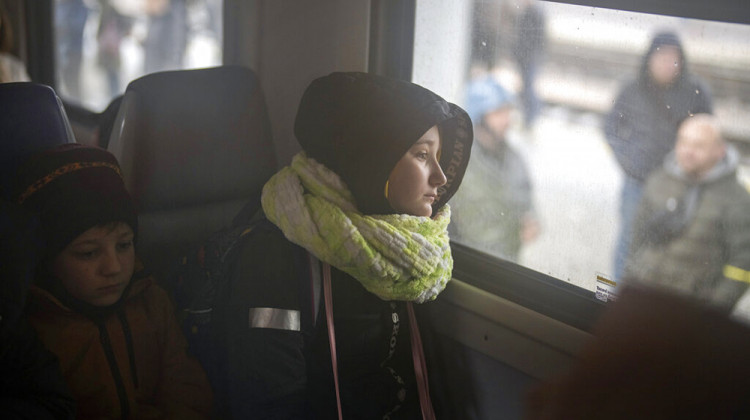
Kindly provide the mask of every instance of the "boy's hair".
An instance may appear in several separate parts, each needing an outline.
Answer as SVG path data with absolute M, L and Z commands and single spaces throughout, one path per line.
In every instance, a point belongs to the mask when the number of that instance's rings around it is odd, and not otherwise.
M 113 155 L 102 149 L 74 144 L 66 144 L 33 155 L 20 167 L 16 175 L 13 195 L 18 203 L 38 214 L 47 245 L 46 258 L 53 258 L 66 246 L 78 236 L 90 228 L 115 222 L 125 222 L 137 233 L 137 216 L 134 204 L 125 188 L 118 163 Z

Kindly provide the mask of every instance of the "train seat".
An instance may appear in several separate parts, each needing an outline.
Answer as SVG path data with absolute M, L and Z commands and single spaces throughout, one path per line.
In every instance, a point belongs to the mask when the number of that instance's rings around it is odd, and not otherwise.
M 130 83 L 125 91 L 107 149 L 116 156 L 121 164 L 126 185 L 136 203 L 139 213 L 138 255 L 144 263 L 162 281 L 180 257 L 192 250 L 213 232 L 227 225 L 252 197 L 258 197 L 265 182 L 277 169 L 276 160 L 265 102 L 257 77 L 250 69 L 237 66 L 223 66 L 214 68 L 164 72 L 147 75 Z
M 9 187 L 9 183 L 17 168 L 27 155 L 54 146 L 75 141 L 71 127 L 60 100 L 52 88 L 48 86 L 29 82 L 19 82 L 15 83 L 0 83 L 0 151 L 0 191 L 5 199 Z

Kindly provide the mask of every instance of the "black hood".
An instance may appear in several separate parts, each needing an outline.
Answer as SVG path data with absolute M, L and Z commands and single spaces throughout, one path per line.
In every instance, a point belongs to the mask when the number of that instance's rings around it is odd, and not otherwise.
M 663 31 L 654 35 L 650 46 L 643 58 L 639 75 L 642 84 L 652 88 L 658 88 L 651 78 L 649 67 L 649 61 L 652 55 L 663 46 L 671 46 L 678 49 L 680 57 L 680 72 L 674 84 L 680 84 L 687 76 L 687 65 L 685 55 L 682 44 L 677 34 L 669 31 Z
M 386 214 L 394 212 L 384 195 L 384 187 L 393 168 L 407 150 L 431 127 L 438 125 L 442 143 L 440 163 L 448 181 L 439 191 L 439 197 L 432 209 L 437 210 L 451 198 L 460 184 L 468 163 L 473 137 L 471 121 L 464 110 L 422 87 L 412 83 L 359 72 L 342 73 L 338 72 L 314 80 L 304 92 L 296 117 L 294 131 L 300 144 L 307 154 L 339 175 L 353 193 L 358 209 L 365 214 Z
M 674 131 L 672 137 L 676 132 L 677 128 L 681 121 L 685 118 L 696 113 L 712 113 L 711 96 L 707 86 L 689 72 L 687 60 L 681 42 L 677 35 L 671 32 L 660 32 L 655 35 L 648 51 L 644 56 L 638 82 L 638 87 L 649 100 L 664 112 L 664 116 Z M 676 80 L 670 85 L 666 87 L 657 85 L 651 78 L 648 63 L 652 55 L 661 47 L 666 45 L 675 47 L 679 50 L 680 58 L 680 72 Z M 703 104 L 704 100 L 708 105 Z

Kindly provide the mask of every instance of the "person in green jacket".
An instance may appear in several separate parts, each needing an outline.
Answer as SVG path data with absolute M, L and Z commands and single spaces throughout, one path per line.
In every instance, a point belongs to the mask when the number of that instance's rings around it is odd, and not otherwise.
M 675 150 L 667 156 L 663 165 L 648 178 L 643 197 L 636 219 L 634 235 L 625 269 L 625 282 L 644 283 L 686 295 L 727 311 L 732 309 L 745 291 L 750 280 L 750 194 L 738 183 L 736 175 L 739 159 L 737 151 L 723 140 L 716 118 L 707 114 L 697 114 L 683 121 L 678 131 Z

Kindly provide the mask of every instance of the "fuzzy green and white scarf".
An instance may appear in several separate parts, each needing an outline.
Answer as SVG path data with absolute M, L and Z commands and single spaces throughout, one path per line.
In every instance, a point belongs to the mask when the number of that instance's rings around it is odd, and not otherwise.
M 356 279 L 370 292 L 385 300 L 413 301 L 419 303 L 432 300 L 444 289 L 451 276 L 453 263 L 447 230 L 450 219 L 450 207 L 445 205 L 434 218 L 405 215 L 363 215 L 355 207 L 353 196 L 338 175 L 301 152 L 295 156 L 291 164 L 274 175 L 263 188 L 262 205 L 268 219 L 278 226 L 289 240 L 303 247 L 321 260 L 347 273 Z

